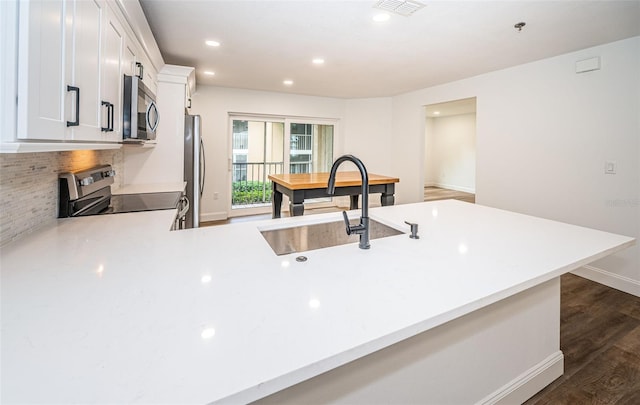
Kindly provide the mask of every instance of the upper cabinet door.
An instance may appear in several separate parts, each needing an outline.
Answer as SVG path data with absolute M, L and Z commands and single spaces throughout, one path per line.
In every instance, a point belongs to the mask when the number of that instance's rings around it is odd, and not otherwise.
M 122 69 L 123 65 L 124 37 L 124 29 L 116 17 L 111 10 L 107 10 L 103 34 L 103 46 L 102 50 L 103 54 L 102 73 L 102 97 L 103 113 L 107 115 L 103 121 L 103 129 L 102 134 L 105 141 L 122 141 L 122 108 L 123 76 Z
M 71 85 L 71 71 L 65 68 L 68 62 L 64 50 L 68 46 L 67 39 L 72 39 L 72 27 L 66 23 L 69 4 L 63 0 L 20 1 L 19 42 L 18 98 L 17 139 L 40 139 L 65 140 L 66 131 L 66 122 L 73 119 L 69 110 L 65 107 L 67 96 L 67 84 Z
M 19 42 L 21 51 L 19 57 L 17 138 L 41 140 L 78 140 L 101 141 L 100 81 L 101 69 L 101 39 L 105 4 L 103 0 L 33 0 L 20 2 Z
M 128 34 L 125 38 L 125 43 L 123 51 L 123 58 L 122 65 L 123 75 L 133 76 L 137 76 L 139 73 L 139 69 L 136 65 L 139 59 L 140 52 L 136 43 Z
M 73 16 L 74 42 L 72 52 L 69 52 L 72 65 L 72 86 L 80 88 L 79 107 L 79 125 L 69 127 L 71 131 L 68 139 L 75 140 L 98 141 L 102 140 L 101 129 L 103 119 L 106 109 L 101 108 L 101 88 L 100 84 L 101 66 L 101 36 L 105 26 L 104 22 L 105 6 L 104 2 L 100 0 L 78 0 L 72 3 L 75 11 Z M 71 99 L 66 101 L 71 111 L 76 102 L 71 94 Z
M 157 72 L 149 59 L 145 57 L 144 59 L 144 71 L 143 80 L 146 86 L 155 94 L 157 93 Z

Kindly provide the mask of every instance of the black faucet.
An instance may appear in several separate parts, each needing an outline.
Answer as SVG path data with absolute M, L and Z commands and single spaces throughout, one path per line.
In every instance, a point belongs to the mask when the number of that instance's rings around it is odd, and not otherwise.
M 328 182 L 327 191 L 327 195 L 333 195 L 335 191 L 335 183 L 338 166 L 345 161 L 350 161 L 356 165 L 360 172 L 362 179 L 362 211 L 359 225 L 352 226 L 349 221 L 346 211 L 343 211 L 343 215 L 346 226 L 346 233 L 349 235 L 353 233 L 358 234 L 360 239 L 359 246 L 362 249 L 370 249 L 369 236 L 368 198 L 369 190 L 368 175 L 365 167 L 361 160 L 352 155 L 343 155 L 334 162 L 331 169 Z

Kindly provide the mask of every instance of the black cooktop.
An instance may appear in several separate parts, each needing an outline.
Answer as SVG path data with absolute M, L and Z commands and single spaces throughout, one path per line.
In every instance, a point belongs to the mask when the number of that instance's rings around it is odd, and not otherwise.
M 133 212 L 171 209 L 175 209 L 182 194 L 181 192 L 163 192 L 159 193 L 126 194 L 114 195 L 111 196 L 111 202 L 108 208 L 100 214 L 107 214 Z

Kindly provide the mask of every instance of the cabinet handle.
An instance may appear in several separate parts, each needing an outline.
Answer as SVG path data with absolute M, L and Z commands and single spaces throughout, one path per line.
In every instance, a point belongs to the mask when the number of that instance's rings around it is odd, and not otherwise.
M 136 66 L 139 68 L 139 72 L 138 77 L 140 80 L 144 80 L 144 68 L 141 62 L 136 62 Z
M 113 103 L 109 103 L 108 110 L 110 121 L 109 128 L 109 132 L 113 132 L 114 130 L 114 105 Z
M 107 108 L 107 126 L 105 127 L 101 127 L 101 131 L 104 132 L 108 132 L 110 128 L 110 127 L 109 106 L 112 104 L 106 101 L 102 101 L 101 104 L 102 106 L 106 106 Z
M 100 105 L 108 107 L 107 108 L 107 126 L 105 127 L 101 127 L 101 131 L 106 132 L 110 132 L 114 131 L 114 104 L 111 103 L 106 101 L 102 101 Z
M 66 124 L 67 127 L 72 126 L 79 126 L 79 112 L 80 104 L 79 106 L 80 98 L 80 89 L 77 87 L 68 85 L 67 87 L 67 91 L 69 92 L 71 91 L 75 92 L 76 97 L 75 98 L 75 104 L 76 108 L 75 113 L 75 121 L 67 121 Z

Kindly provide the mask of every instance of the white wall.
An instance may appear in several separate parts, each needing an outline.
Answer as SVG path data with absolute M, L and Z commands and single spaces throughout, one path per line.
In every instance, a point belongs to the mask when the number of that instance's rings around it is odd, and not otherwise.
M 392 98 L 376 98 L 374 99 L 354 99 L 346 101 L 344 136 L 344 152 L 352 154 L 361 159 L 369 172 L 383 175 L 396 176 L 391 170 L 391 156 L 389 152 L 393 141 L 391 108 L 392 104 Z
M 636 237 L 640 237 L 640 36 L 628 39 L 401 95 L 393 98 L 393 172 L 403 180 L 397 188 L 397 202 L 406 203 L 422 200 L 425 119 L 424 105 L 477 96 L 477 138 L 476 199 L 478 203 Z M 591 278 L 640 296 L 640 248 L 636 246 L 597 263 L 582 272 Z M 601 58 L 601 70 L 575 74 L 575 62 L 596 56 Z M 617 175 L 604 174 L 604 164 L 608 159 L 617 162 Z
M 159 121 L 156 136 L 156 143 L 154 147 L 144 148 L 137 146 L 124 146 L 125 156 L 125 184 L 144 184 L 177 183 L 184 181 L 184 130 L 185 88 L 187 81 L 187 73 L 182 72 L 180 76 L 160 72 L 158 82 L 158 90 L 156 98 L 159 114 Z M 183 68 L 179 70 L 188 70 L 193 68 Z M 167 65 L 165 69 L 171 67 Z
M 425 129 L 425 148 L 424 155 L 425 163 L 424 186 L 434 186 L 473 193 L 475 193 L 476 137 L 476 114 L 472 113 L 434 118 L 426 118 Z

